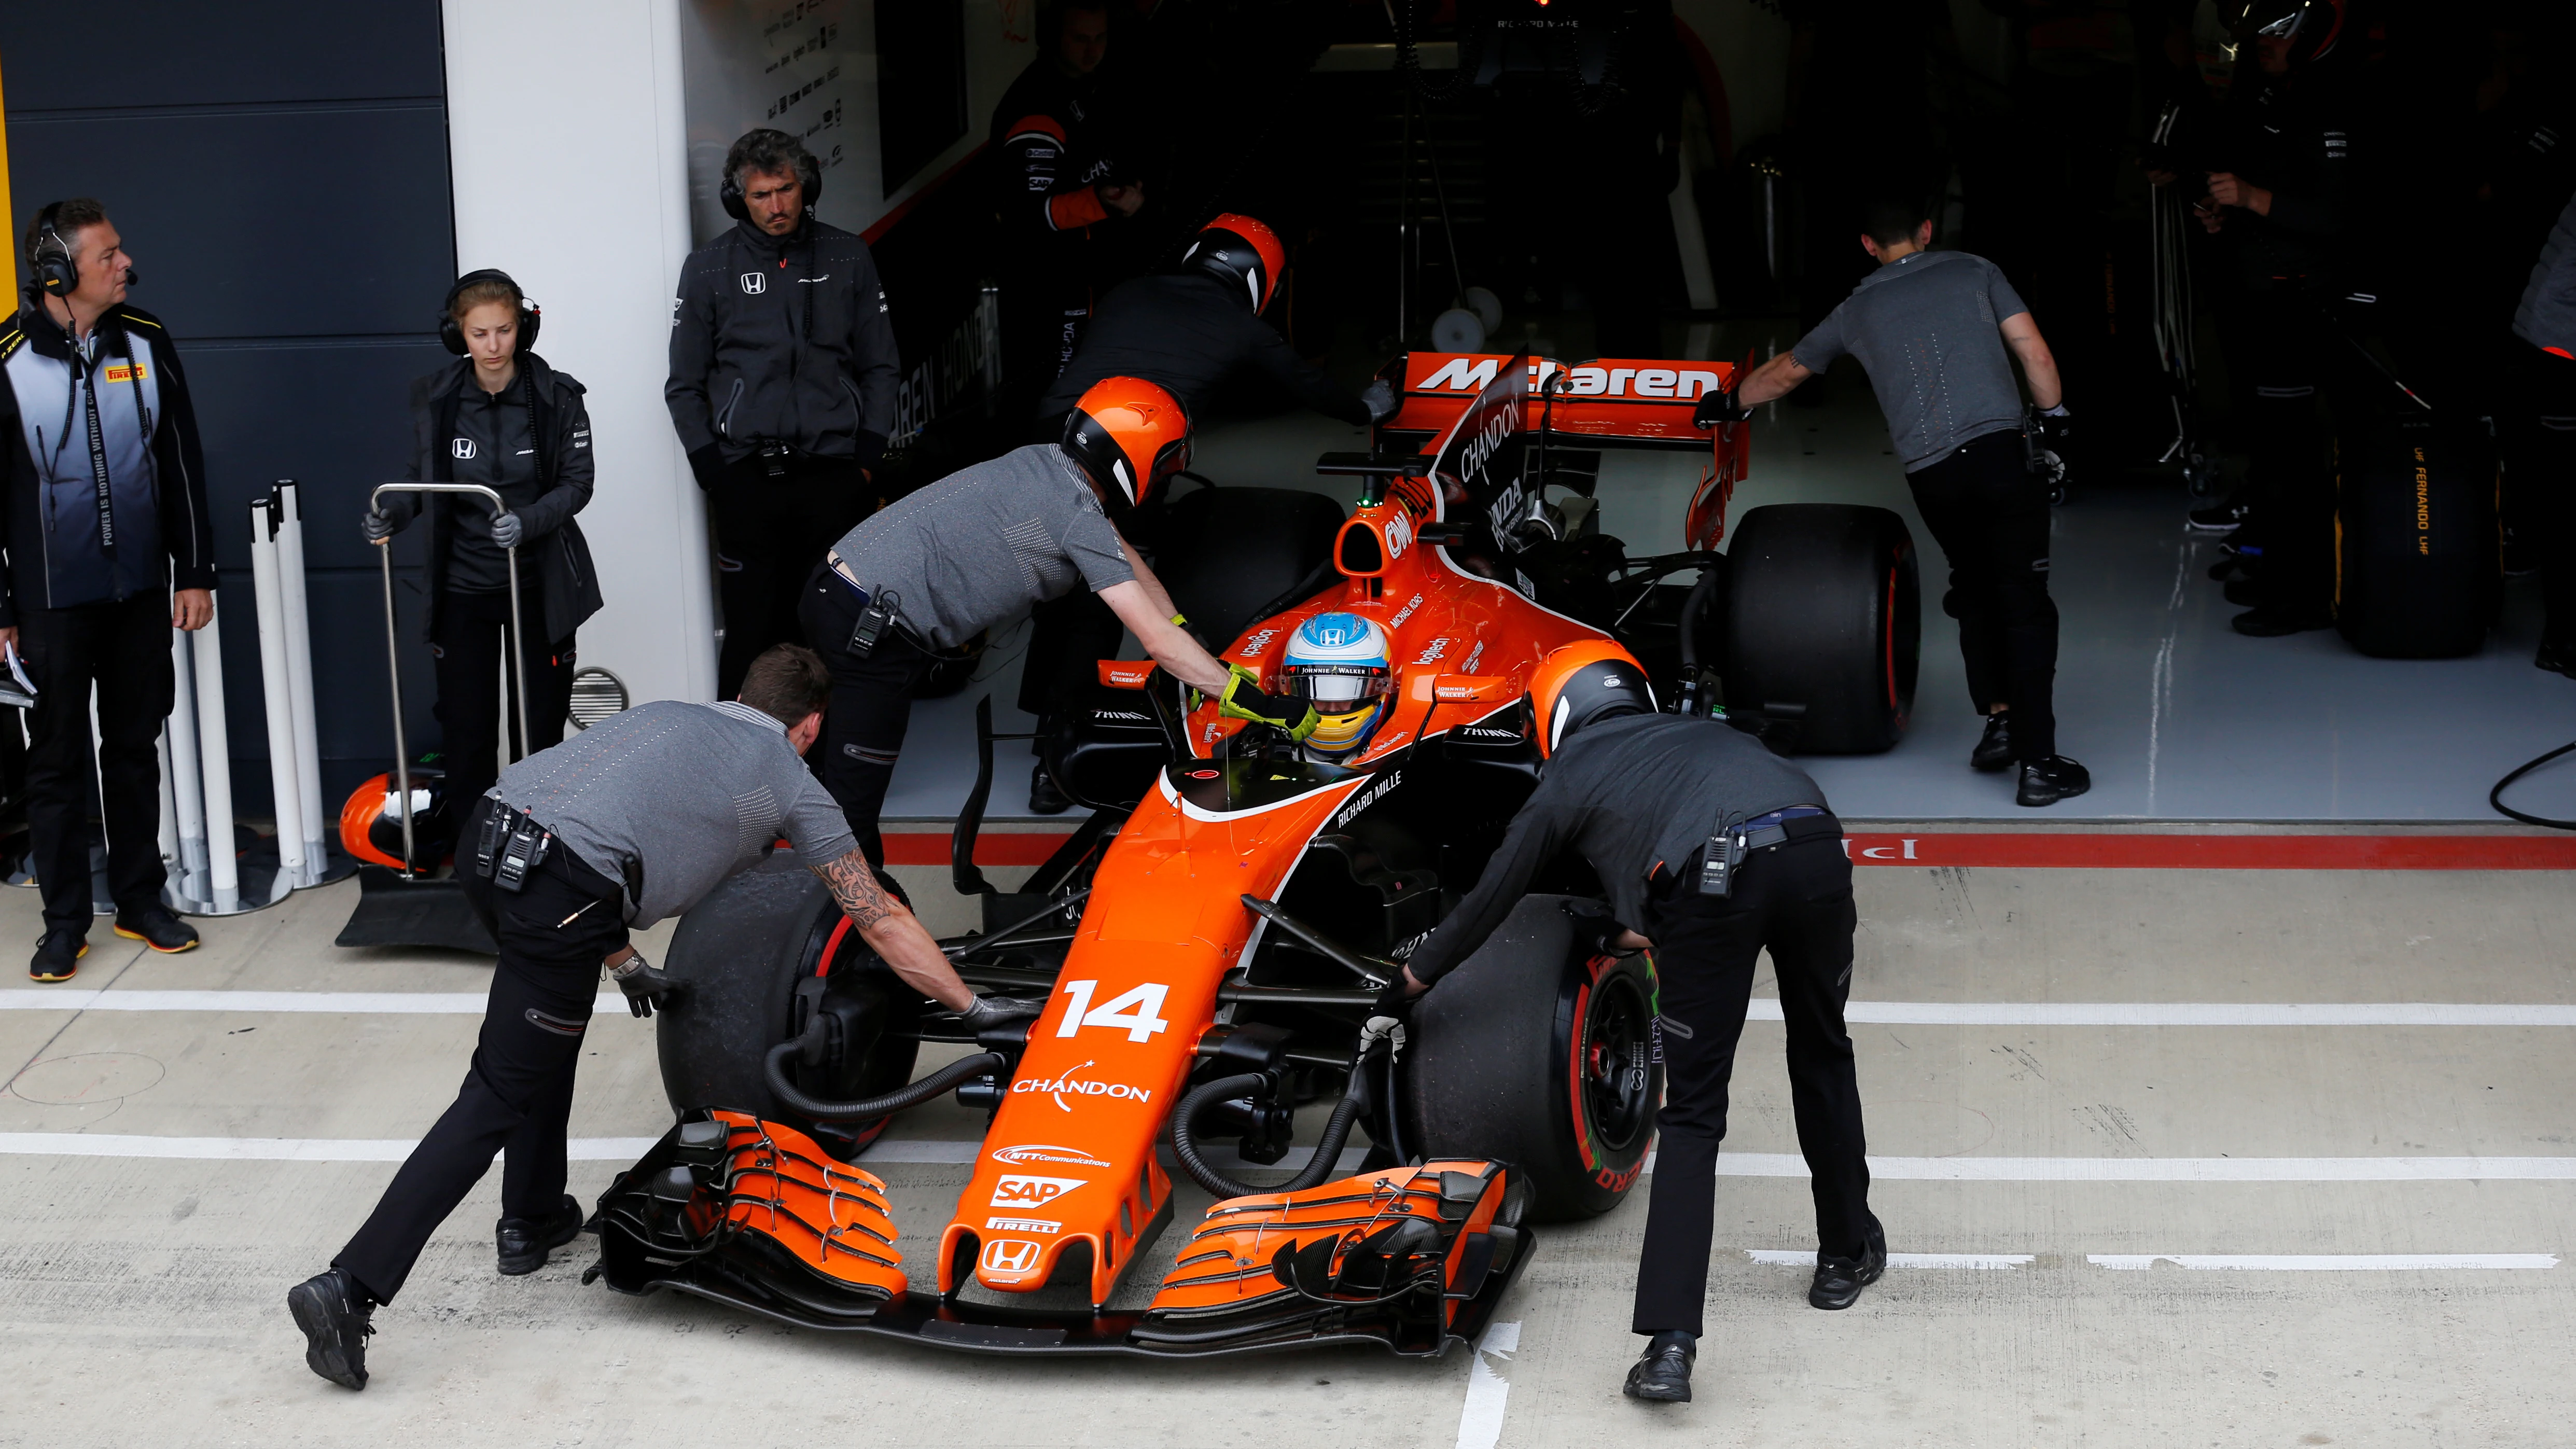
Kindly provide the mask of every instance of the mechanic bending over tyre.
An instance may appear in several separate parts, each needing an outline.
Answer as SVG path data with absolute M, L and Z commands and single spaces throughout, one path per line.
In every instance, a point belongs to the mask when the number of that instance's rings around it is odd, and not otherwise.
M 2055 360 L 2025 305 L 1995 265 L 1970 253 L 1929 251 L 1934 225 L 1919 198 L 1872 203 L 1860 244 L 1880 266 L 1793 348 L 1768 360 L 1730 393 L 1710 395 L 1696 420 L 1703 428 L 1783 396 L 1848 353 L 1867 370 L 1919 511 L 1951 566 L 1944 610 L 1957 620 L 1969 691 L 1986 725 L 1969 762 L 1981 772 L 2019 767 L 2017 803 L 2044 807 L 2090 789 L 2085 767 L 2058 753 L 2052 706 L 2059 617 L 2049 593 L 2051 481 L 2034 471 L 2034 436 L 2062 453 L 2070 425 Z M 2011 359 L 2020 360 L 2038 416 L 2026 414 Z
M 1571 644 L 1552 652 L 1533 673 L 1531 693 L 1545 773 L 1467 896 L 1416 949 L 1382 1004 L 1397 1013 L 1482 944 L 1521 898 L 1534 874 L 1569 847 L 1590 863 L 1610 893 L 1614 918 L 1584 921 L 1597 952 L 1653 951 L 1665 1089 L 1631 1329 L 1650 1340 L 1623 1391 L 1640 1399 L 1687 1402 L 1706 1292 L 1717 1153 L 1726 1128 L 1728 1084 L 1759 954 L 1770 951 L 1787 1025 L 1787 1058 L 1800 1145 L 1810 1168 L 1820 1250 L 1808 1300 L 1818 1309 L 1845 1309 L 1885 1270 L 1885 1234 L 1868 1206 L 1862 1113 L 1844 1010 L 1852 975 L 1855 910 L 1841 828 L 1812 779 L 1746 734 L 1715 721 L 1657 713 L 1644 679 L 1615 645 Z
M 1084 587 L 1097 595 L 1157 663 L 1184 683 L 1222 701 L 1227 715 L 1279 725 L 1301 741 L 1313 727 L 1316 712 L 1304 701 L 1265 694 L 1254 673 L 1219 663 L 1193 636 L 1156 577 L 1120 532 L 1190 458 L 1189 416 L 1171 394 L 1150 382 L 1117 376 L 1089 388 L 1069 415 L 1059 444 L 1031 444 L 928 485 L 863 521 L 835 544 L 808 581 L 802 616 L 809 639 L 830 665 L 833 682 L 824 777 L 873 865 L 884 865 L 878 817 L 908 725 L 911 689 L 937 656 L 1026 609 Z
M 1391 386 L 1379 379 L 1357 394 L 1336 385 L 1321 369 L 1302 359 L 1261 315 L 1276 294 L 1287 263 L 1286 250 L 1267 226 L 1252 217 L 1227 214 L 1216 217 L 1196 235 L 1176 274 L 1136 278 L 1121 284 L 1102 301 L 1070 360 L 1040 400 L 1034 441 L 1051 442 L 1062 436 L 1066 416 L 1085 392 L 1110 376 L 1137 377 L 1162 387 L 1193 417 L 1230 381 L 1257 372 L 1271 390 L 1355 428 L 1391 417 L 1397 405 Z M 1035 614 L 1019 698 L 1020 708 L 1039 717 L 1040 745 L 1060 717 L 1084 705 L 1094 682 L 1093 661 L 1116 652 L 1120 623 L 1089 594 L 1073 593 L 1040 606 Z M 1040 762 L 1032 774 L 1030 806 L 1040 814 L 1061 814 L 1070 804 Z
M 381 545 L 427 507 L 430 520 L 428 638 L 434 660 L 448 806 L 453 829 L 498 777 L 499 761 L 520 752 L 500 677 L 507 648 L 520 650 L 519 669 L 508 672 L 528 689 L 528 747 L 532 752 L 559 743 L 569 710 L 577 627 L 604 604 L 586 541 L 573 518 L 592 498 L 595 458 L 582 385 L 532 352 L 542 315 L 505 272 L 483 269 L 461 277 L 448 290 L 438 323 L 442 342 L 460 359 L 413 383 L 409 402 L 415 442 L 409 480 L 482 484 L 498 493 L 506 507 L 498 516 L 472 495 L 390 493 L 361 519 L 366 540 Z M 511 614 L 508 550 L 516 548 L 526 638 L 508 642 Z
M 321 1274 L 289 1290 L 288 1307 L 308 1340 L 307 1363 L 317 1374 L 356 1390 L 366 1385 L 365 1343 L 373 1307 L 394 1300 L 426 1241 L 502 1152 L 504 1215 L 496 1226 L 500 1273 L 532 1273 L 583 1230 L 584 1212 L 565 1192 L 566 1128 L 576 1070 L 603 966 L 641 1018 L 683 989 L 634 950 L 628 933 L 689 910 L 731 876 L 760 864 L 783 835 L 830 891 L 866 943 L 905 981 L 980 1030 L 1025 1017 L 1037 1006 L 975 997 L 916 918 L 877 884 L 840 811 L 799 758 L 819 735 L 831 680 L 820 659 L 799 645 L 780 645 L 753 661 L 738 701 L 712 704 L 659 701 L 637 706 L 510 768 L 475 808 L 458 856 L 468 898 L 499 945 L 499 958 L 476 1050 L 459 1095 L 407 1160 L 364 1225 Z
M 749 662 L 771 645 L 800 638 L 796 610 L 803 583 L 825 546 L 876 507 L 871 473 L 892 435 L 900 373 L 896 342 L 873 258 L 864 240 L 815 217 L 823 183 L 817 161 L 798 140 L 778 130 L 756 129 L 738 139 L 726 155 L 720 201 L 738 224 L 686 259 L 674 307 L 665 400 L 697 484 L 708 496 L 715 531 L 725 632 L 716 692 L 726 698 L 738 690 Z

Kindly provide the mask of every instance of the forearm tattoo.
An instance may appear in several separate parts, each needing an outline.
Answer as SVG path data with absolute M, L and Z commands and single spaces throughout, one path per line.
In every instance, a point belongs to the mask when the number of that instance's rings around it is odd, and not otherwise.
M 864 933 L 892 917 L 905 912 L 902 904 L 880 886 L 863 852 L 853 849 L 835 860 L 810 867 L 825 883 L 836 901 L 857 929 Z

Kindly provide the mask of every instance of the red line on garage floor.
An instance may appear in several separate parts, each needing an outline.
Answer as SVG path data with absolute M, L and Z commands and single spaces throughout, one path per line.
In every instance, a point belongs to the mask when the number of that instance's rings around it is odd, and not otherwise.
M 1848 839 L 1855 864 L 2031 868 L 2395 870 L 2576 870 L 2576 838 L 2489 834 L 2331 835 L 2162 833 L 1955 832 L 1858 832 Z M 986 832 L 977 840 L 976 861 L 984 866 L 1033 866 L 1041 863 L 1069 836 L 1062 832 Z M 887 832 L 888 863 L 919 866 L 948 864 L 950 843 L 946 833 Z

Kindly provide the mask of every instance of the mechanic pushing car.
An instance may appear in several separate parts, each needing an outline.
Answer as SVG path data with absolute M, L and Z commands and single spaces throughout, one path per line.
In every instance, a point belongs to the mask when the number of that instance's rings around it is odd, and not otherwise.
M 739 700 L 711 705 L 662 700 L 635 707 L 504 770 L 498 785 L 475 806 L 459 861 L 467 895 L 500 949 L 479 1043 L 458 1097 L 405 1162 L 370 1217 L 324 1272 L 290 1290 L 287 1304 L 308 1340 L 307 1364 L 320 1376 L 363 1390 L 371 1309 L 394 1300 L 431 1234 L 482 1177 L 496 1153 L 506 1153 L 497 1243 L 500 1273 L 532 1273 L 581 1232 L 585 1213 L 565 1192 L 567 1115 L 599 973 L 604 966 L 639 1018 L 680 989 L 636 952 L 628 933 L 689 910 L 726 879 L 763 861 L 783 834 L 829 890 L 864 940 L 902 979 L 979 1030 L 1033 1011 L 973 995 L 914 916 L 879 887 L 837 807 L 799 759 L 820 733 L 831 681 L 820 659 L 799 645 L 780 645 L 752 661 Z
M 871 863 L 883 868 L 879 813 L 907 730 L 911 690 L 937 657 L 1028 608 L 1087 585 L 1167 672 L 1222 702 L 1227 716 L 1274 724 L 1302 741 L 1317 717 L 1307 702 L 1263 693 L 1257 674 L 1220 663 L 1185 629 L 1186 621 L 1121 530 L 1190 459 L 1190 420 L 1173 395 L 1151 382 L 1118 376 L 1093 385 L 1069 414 L 1060 443 L 1028 445 L 918 490 L 867 519 L 839 540 L 807 582 L 801 621 L 833 673 L 824 776 Z
M 1749 736 L 1716 721 L 1660 714 L 1638 669 L 1615 645 L 1600 641 L 1560 646 L 1533 673 L 1531 699 L 1544 774 L 1467 896 L 1415 950 L 1380 1004 L 1394 1014 L 1475 951 L 1519 903 L 1534 874 L 1569 847 L 1588 861 L 1610 893 L 1614 918 L 1588 917 L 1577 928 L 1600 954 L 1653 949 L 1665 1093 L 1631 1328 L 1650 1342 L 1623 1387 L 1631 1398 L 1688 1402 L 1706 1289 L 1717 1153 L 1726 1128 L 1728 1084 L 1759 954 L 1770 951 L 1787 1028 L 1787 1059 L 1800 1146 L 1811 1171 L 1820 1249 L 1808 1301 L 1818 1309 L 1847 1309 L 1886 1267 L 1885 1233 L 1868 1206 L 1862 1113 L 1844 1012 L 1853 964 L 1854 900 L 1840 824 L 1812 779 Z
M 1951 566 L 1943 608 L 1957 620 L 1970 693 L 1986 725 L 1969 761 L 1980 772 L 2019 766 L 2017 804 L 2042 808 L 2090 789 L 2085 767 L 2057 753 L 2053 700 L 2059 617 L 2048 590 L 2051 484 L 2034 470 L 2023 402 L 2010 361 L 2018 357 L 2038 409 L 2037 433 L 2061 448 L 2070 426 L 2054 358 L 2024 303 L 1994 264 L 1967 253 L 1929 251 L 1934 226 L 1919 199 L 1873 203 L 1861 245 L 1880 265 L 1822 322 L 1727 393 L 1711 394 L 1694 419 L 1701 427 L 1744 419 L 1749 408 L 1780 398 L 1848 353 L 1862 361 L 1875 391 L 1918 508 Z
M 1034 438 L 1047 442 L 1061 436 L 1066 416 L 1086 390 L 1110 376 L 1138 377 L 1163 387 L 1193 416 L 1229 381 L 1255 372 L 1276 392 L 1339 421 L 1362 427 L 1392 415 L 1397 405 L 1391 384 L 1378 379 L 1356 394 L 1339 386 L 1296 352 L 1261 315 L 1276 294 L 1286 263 L 1286 250 L 1267 226 L 1252 217 L 1229 214 L 1217 216 L 1195 237 L 1177 273 L 1127 280 L 1103 299 L 1072 357 L 1041 399 Z M 1093 660 L 1115 651 L 1119 622 L 1091 596 L 1070 594 L 1039 607 L 1018 697 L 1020 708 L 1040 717 L 1038 753 L 1056 721 L 1088 698 Z M 1070 804 L 1040 761 L 1032 775 L 1029 805 L 1040 814 L 1061 814 Z

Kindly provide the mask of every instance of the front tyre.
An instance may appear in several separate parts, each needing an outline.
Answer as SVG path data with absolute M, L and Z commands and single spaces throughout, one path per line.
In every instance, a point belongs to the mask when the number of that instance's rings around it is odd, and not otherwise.
M 1594 1217 L 1617 1205 L 1633 1186 L 1644 1165 L 1662 1089 L 1662 1069 L 1652 1054 L 1653 983 L 1643 957 L 1582 959 L 1559 895 L 1526 896 L 1484 946 L 1460 964 L 1414 1008 L 1402 1095 L 1409 1141 L 1426 1155 L 1500 1159 L 1520 1171 L 1530 1193 L 1530 1215 L 1539 1222 Z

